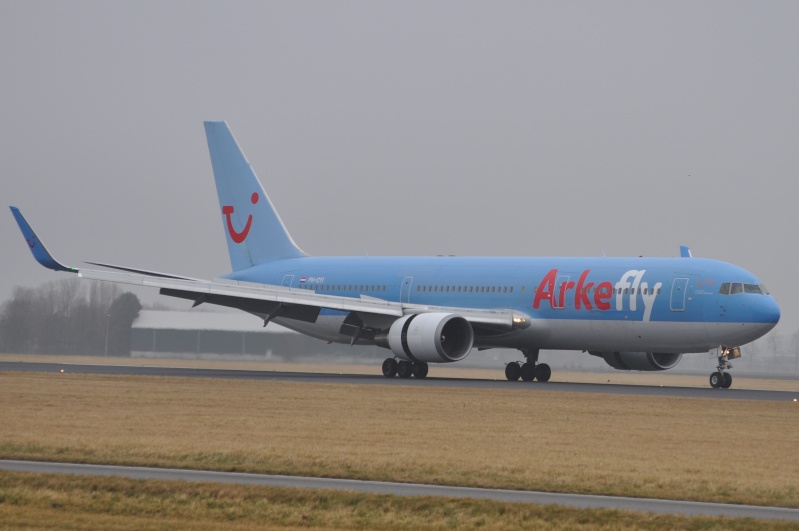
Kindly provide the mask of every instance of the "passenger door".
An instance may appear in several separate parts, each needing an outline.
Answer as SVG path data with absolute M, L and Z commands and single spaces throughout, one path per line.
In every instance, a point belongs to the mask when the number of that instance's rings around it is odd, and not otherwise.
M 413 277 L 404 277 L 401 287 L 400 296 L 400 303 L 410 303 L 410 296 L 411 288 L 413 280 Z
M 670 309 L 674 312 L 681 312 L 685 311 L 686 294 L 689 278 L 675 278 L 672 286 L 670 302 Z

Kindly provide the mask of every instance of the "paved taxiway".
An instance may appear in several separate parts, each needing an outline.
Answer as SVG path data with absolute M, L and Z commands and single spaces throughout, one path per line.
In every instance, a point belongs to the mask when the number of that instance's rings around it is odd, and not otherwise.
M 589 495 L 566 494 L 526 491 L 443 486 L 419 484 L 256 474 L 134 467 L 0 460 L 0 468 L 7 471 L 98 476 L 118 476 L 139 479 L 173 480 L 267 486 L 342 490 L 403 496 L 435 496 L 473 498 L 518 503 L 552 504 L 583 508 L 601 508 L 688 515 L 708 515 L 741 518 L 745 517 L 761 519 L 799 521 L 799 509 L 681 501 Z
M 547 391 L 681 397 L 696 398 L 712 398 L 781 401 L 791 401 L 799 398 L 799 392 L 735 389 L 721 389 L 703 388 L 605 384 L 574 383 L 551 381 L 546 383 L 479 379 L 429 377 L 421 380 L 415 379 L 386 378 L 381 375 L 368 375 L 217 369 L 202 369 L 72 364 L 15 362 L 0 362 L 0 371 L 64 372 L 71 373 L 207 378 L 242 379 L 315 383 L 366 384 L 497 389 L 511 389 L 530 392 Z M 380 367 L 375 367 L 376 373 Z

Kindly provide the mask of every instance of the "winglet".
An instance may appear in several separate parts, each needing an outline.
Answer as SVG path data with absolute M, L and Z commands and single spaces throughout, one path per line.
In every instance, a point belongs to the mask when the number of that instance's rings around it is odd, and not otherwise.
M 77 269 L 69 267 L 63 265 L 53 258 L 31 227 L 17 207 L 11 206 L 10 208 L 13 215 L 18 224 L 23 235 L 35 259 L 44 267 L 57 271 L 63 271 L 77 273 Z
M 682 258 L 691 258 L 692 256 L 691 252 L 688 246 L 680 246 L 680 254 Z

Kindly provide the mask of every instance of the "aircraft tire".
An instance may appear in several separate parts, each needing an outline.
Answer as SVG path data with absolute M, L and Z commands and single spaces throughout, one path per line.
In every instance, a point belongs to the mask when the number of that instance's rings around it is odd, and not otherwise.
M 725 372 L 724 374 L 723 372 L 723 382 L 721 385 L 722 388 L 727 389 L 731 387 L 732 383 L 732 375 L 729 373 Z
M 713 372 L 710 376 L 709 381 L 712 388 L 718 388 L 722 385 L 724 378 L 721 372 Z
M 521 375 L 521 368 L 518 362 L 511 362 L 506 365 L 505 372 L 506 379 L 509 381 L 518 381 Z
M 413 373 L 414 377 L 420 379 L 424 378 L 428 375 L 429 367 L 427 363 L 423 362 L 418 362 L 413 364 Z
M 521 367 L 520 375 L 522 380 L 526 382 L 530 382 L 534 380 L 535 376 L 535 366 L 530 363 L 524 363 Z
M 388 358 L 383 361 L 382 367 L 382 372 L 385 377 L 390 378 L 394 377 L 397 373 L 398 367 L 397 361 L 392 358 Z
M 550 379 L 552 371 L 549 365 L 544 363 L 536 365 L 535 371 L 535 375 L 537 380 L 541 382 L 548 382 Z
M 398 368 L 397 373 L 399 377 L 405 379 L 410 378 L 413 374 L 414 370 L 412 362 L 402 360 L 398 364 Z

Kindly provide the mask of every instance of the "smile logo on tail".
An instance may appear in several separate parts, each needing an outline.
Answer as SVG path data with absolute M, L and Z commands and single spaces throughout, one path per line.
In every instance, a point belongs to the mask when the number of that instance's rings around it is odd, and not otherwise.
M 234 206 L 222 206 L 222 212 L 226 217 L 227 229 L 232 239 L 236 244 L 241 243 L 246 239 L 252 224 L 253 216 L 249 214 L 244 229 L 240 232 L 236 231 L 233 225 L 231 216 L 234 212 Z M 251 197 L 251 203 L 256 205 L 259 200 L 259 196 L 257 192 L 254 192 Z

